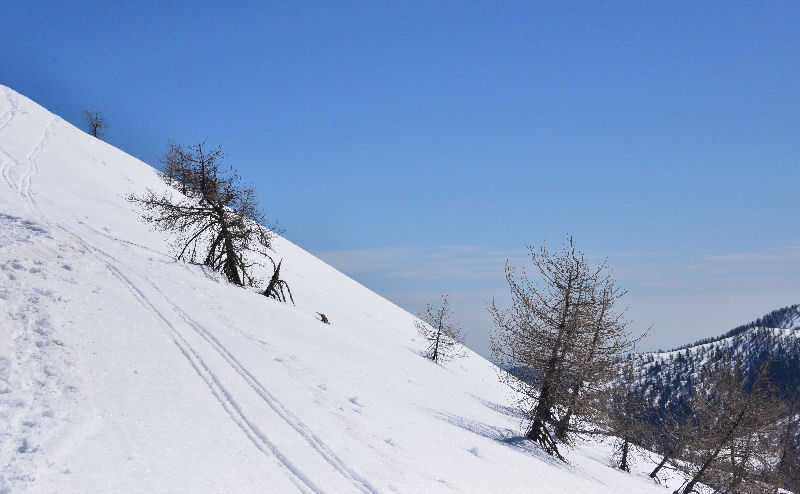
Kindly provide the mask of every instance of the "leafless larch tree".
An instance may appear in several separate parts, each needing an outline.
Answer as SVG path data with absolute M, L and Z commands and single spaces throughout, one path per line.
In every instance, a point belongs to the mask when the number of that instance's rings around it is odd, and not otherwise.
M 622 354 L 630 350 L 637 339 L 632 337 L 622 313 L 614 307 L 624 292 L 616 287 L 609 268 L 604 264 L 591 266 L 569 237 L 561 251 L 551 251 L 544 246 L 539 249 L 529 248 L 536 277 L 530 280 L 523 269 L 506 265 L 506 277 L 511 293 L 512 303 L 509 309 L 500 309 L 493 300 L 490 308 L 496 327 L 490 346 L 494 361 L 502 368 L 501 379 L 523 397 L 518 405 L 529 421 L 525 436 L 536 442 L 547 452 L 563 459 L 557 444 L 568 441 L 580 423 L 590 421 L 599 410 L 592 401 L 584 398 L 606 388 L 614 376 L 614 370 Z
M 88 126 L 90 134 L 97 138 L 102 138 L 105 134 L 107 126 L 105 119 L 98 111 L 90 110 L 86 110 L 84 114 L 84 120 Z
M 437 363 L 443 363 L 465 355 L 465 349 L 463 343 L 463 333 L 459 326 L 453 319 L 452 311 L 449 305 L 449 299 L 447 294 L 442 294 L 442 300 L 440 304 L 427 304 L 422 312 L 418 316 L 418 320 L 414 322 L 418 332 L 427 341 L 427 347 L 425 351 L 425 356 Z
M 177 189 L 158 194 L 150 189 L 144 196 L 131 195 L 128 199 L 140 206 L 143 219 L 156 229 L 169 232 L 174 236 L 173 247 L 177 258 L 206 265 L 223 274 L 229 282 L 242 286 L 257 286 L 259 282 L 250 269 L 257 265 L 265 266 L 260 260 L 269 259 L 273 266 L 273 275 L 267 290 L 262 293 L 268 297 L 285 300 L 284 289 L 289 287 L 279 277 L 281 263 L 275 264 L 269 254 L 274 230 L 266 227 L 263 213 L 258 207 L 254 190 L 243 184 L 238 174 L 232 169 L 222 169 L 223 152 L 218 148 L 209 151 L 202 142 L 185 148 L 170 142 L 163 160 L 166 180 Z
M 597 415 L 599 419 L 598 425 L 604 434 L 615 438 L 614 451 L 616 464 L 621 470 L 629 472 L 632 446 L 636 444 L 641 444 L 649 431 L 648 415 L 649 405 L 636 388 L 637 381 L 634 370 L 634 363 L 632 359 L 628 359 L 621 367 L 620 376 L 608 390 L 597 394 L 596 400 L 602 408 Z
M 665 468 L 671 468 L 676 469 L 680 467 L 677 460 L 686 456 L 686 452 L 692 437 L 692 425 L 686 421 L 684 414 L 690 413 L 688 405 L 681 408 L 673 409 L 669 407 L 658 408 L 652 405 L 650 409 L 650 418 L 645 433 L 645 444 L 661 458 L 648 476 L 658 481 L 658 474 Z
M 779 422 L 775 432 L 776 441 L 773 449 L 775 453 L 770 460 L 767 470 L 767 474 L 771 481 L 772 487 L 770 494 L 778 494 L 781 488 L 794 488 L 800 484 L 800 459 L 796 453 L 798 440 L 800 442 L 800 398 L 797 392 L 792 392 L 784 402 L 785 417 Z
M 712 486 L 718 493 L 752 494 L 768 492 L 772 481 L 763 475 L 768 469 L 768 465 L 775 456 L 777 424 L 786 412 L 768 378 L 768 365 L 762 366 L 751 381 L 739 364 L 727 358 L 713 365 L 709 364 L 704 368 L 697 387 L 690 401 L 691 438 L 685 459 L 688 466 L 689 480 L 675 493 L 686 494 L 694 492 L 700 483 Z

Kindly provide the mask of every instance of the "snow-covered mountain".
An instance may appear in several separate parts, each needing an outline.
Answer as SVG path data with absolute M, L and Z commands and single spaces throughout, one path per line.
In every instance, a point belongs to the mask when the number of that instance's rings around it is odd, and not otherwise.
M 745 368 L 754 373 L 763 363 L 770 362 L 769 373 L 771 379 L 782 393 L 800 388 L 800 303 L 773 311 L 749 323 L 737 327 L 715 338 L 709 338 L 669 351 L 636 355 L 643 394 L 661 404 L 675 403 L 678 396 L 685 395 L 704 364 L 715 361 L 728 356 L 743 364 Z
M 78 129 L 13 90 L 0 86 L 0 455 L 0 492 L 276 492 L 400 492 L 409 493 L 452 492 L 626 493 L 669 492 L 645 477 L 653 462 L 640 458 L 637 473 L 629 474 L 610 468 L 611 447 L 586 441 L 567 452 L 570 465 L 557 462 L 519 438 L 521 421 L 508 406 L 513 399 L 498 381 L 494 366 L 474 353 L 443 368 L 419 356 L 424 344 L 416 334 L 413 316 L 284 239 L 275 241 L 276 257 L 283 260 L 282 276 L 290 283 L 297 306 L 283 304 L 225 282 L 215 272 L 171 258 L 167 238 L 144 225 L 125 195 L 167 187 L 153 168 Z M 320 323 L 317 312 L 326 313 L 331 325 Z

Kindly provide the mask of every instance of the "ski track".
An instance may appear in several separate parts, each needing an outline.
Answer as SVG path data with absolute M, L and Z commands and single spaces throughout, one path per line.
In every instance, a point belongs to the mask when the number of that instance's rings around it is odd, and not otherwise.
M 0 120 L 0 132 L 11 122 L 16 114 L 20 109 L 17 102 L 12 99 L 10 94 L 6 90 L 5 95 L 6 99 L 9 103 L 10 109 L 4 113 Z
M 164 300 L 171 306 L 173 312 L 179 316 L 188 326 L 213 348 L 263 401 L 285 422 L 303 438 L 323 459 L 327 463 L 352 484 L 355 488 L 364 493 L 377 494 L 378 490 L 340 459 L 300 418 L 295 415 L 272 394 L 233 355 L 209 330 L 192 318 L 168 297 L 159 287 L 148 280 L 150 287 Z M 166 321 L 164 317 L 146 298 L 138 288 L 114 266 L 107 262 L 108 268 L 124 278 L 126 284 L 135 289 L 141 299 L 145 300 L 152 310 L 174 330 L 174 326 Z M 113 262 L 120 263 L 116 258 L 100 249 L 90 247 L 83 242 L 86 247 L 105 256 Z
M 11 170 L 12 166 L 16 163 L 8 154 L 1 150 L 0 151 L 0 166 L 2 173 L 3 178 L 10 188 L 19 194 L 16 183 L 11 175 Z
M 102 259 L 100 255 L 118 262 L 114 257 L 91 245 L 76 234 L 61 225 L 56 226 L 72 237 L 104 264 L 106 268 L 133 296 L 138 302 L 162 322 L 172 340 L 199 376 L 207 385 L 215 397 L 234 422 L 258 449 L 268 457 L 277 459 L 279 465 L 301 492 L 323 494 L 323 490 L 318 487 L 289 460 L 245 414 L 230 392 L 221 382 L 198 352 L 159 309 L 155 305 L 123 272 L 111 263 Z
M 37 211 L 40 211 L 30 193 L 32 181 L 32 177 L 38 172 L 37 160 L 44 150 L 53 132 L 53 126 L 59 117 L 53 116 L 45 127 L 43 135 L 39 142 L 34 148 L 26 157 L 25 169 L 19 180 L 17 187 L 18 191 L 26 200 L 30 202 Z M 38 215 L 42 216 L 41 211 Z
M 0 159 L 2 159 L 2 164 L 0 164 L 2 168 L 2 176 L 11 188 L 18 192 L 17 184 L 13 180 L 11 173 L 11 165 L 18 164 L 6 153 L 0 150 Z M 0 120 L 0 133 L 11 122 L 16 114 L 19 110 L 18 104 L 12 99 L 10 94 L 6 91 L 5 95 L 10 107 L 8 111 L 5 112 Z
M 206 382 L 212 393 L 236 424 L 262 453 L 278 460 L 278 465 L 287 473 L 292 481 L 301 492 L 311 492 L 320 494 L 324 492 L 318 487 L 287 458 L 278 449 L 251 420 L 246 417 L 241 408 L 230 393 L 198 353 L 163 314 L 153 304 L 140 289 L 135 286 L 119 269 L 107 262 L 103 261 L 110 273 L 116 278 L 131 292 L 138 302 L 154 314 L 166 326 L 173 341 L 201 378 Z M 94 252 L 102 252 L 92 248 L 76 236 L 74 237 Z
M 242 365 L 233 355 L 208 329 L 192 318 L 176 304 L 155 284 L 147 280 L 148 284 L 172 307 L 172 311 L 176 314 L 192 329 L 208 343 L 278 416 L 300 435 L 326 462 L 361 492 L 375 494 L 380 492 L 350 467 L 298 417 L 292 412 L 261 384 L 259 380 Z M 124 244 L 152 251 L 164 256 L 164 254 L 144 246 L 113 236 L 84 224 L 88 228 L 99 235 Z M 100 249 L 94 248 L 85 246 L 103 255 L 116 264 L 120 264 L 116 258 Z
M 38 171 L 38 166 L 37 161 L 47 145 L 54 132 L 53 130 L 54 124 L 60 119 L 54 115 L 45 127 L 41 139 L 27 155 L 23 164 L 13 158 L 0 148 L 0 161 L 1 173 L 4 179 L 11 188 L 18 193 L 33 210 L 34 214 L 47 223 L 49 223 L 41 212 L 36 202 L 31 195 L 31 190 L 32 180 Z M 15 168 L 22 167 L 24 168 L 18 180 L 14 181 L 12 174 L 12 166 Z
M 172 306 L 174 311 L 192 328 L 212 346 L 217 352 L 242 378 L 279 417 L 283 420 L 303 438 L 322 458 L 361 492 L 376 494 L 380 492 L 340 459 L 300 418 L 295 415 L 260 383 L 256 377 L 252 375 L 210 331 L 193 319 L 175 304 L 155 285 L 151 283 L 152 287 Z

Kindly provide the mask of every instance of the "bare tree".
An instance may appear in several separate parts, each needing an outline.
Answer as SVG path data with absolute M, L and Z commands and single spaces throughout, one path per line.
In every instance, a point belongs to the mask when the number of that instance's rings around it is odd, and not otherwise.
M 424 355 L 435 362 L 440 363 L 449 361 L 464 355 L 463 338 L 463 333 L 459 326 L 453 319 L 453 315 L 449 305 L 449 298 L 447 294 L 442 294 L 442 302 L 437 305 L 426 304 L 424 310 L 418 315 L 419 319 L 415 321 L 415 326 L 420 334 L 429 343 Z
M 243 184 L 238 174 L 232 169 L 222 170 L 222 151 L 218 148 L 208 153 L 203 143 L 187 147 L 170 144 L 165 159 L 167 169 L 166 176 L 169 183 L 180 185 L 182 193 L 179 197 L 169 191 L 159 195 L 149 189 L 144 196 L 130 195 L 129 200 L 141 206 L 143 219 L 158 230 L 170 232 L 174 235 L 173 247 L 177 258 L 202 263 L 224 274 L 228 281 L 240 286 L 257 286 L 259 281 L 251 271 L 252 266 L 263 265 L 258 261 L 265 257 L 272 261 L 274 274 L 264 295 L 285 301 L 284 289 L 289 287 L 279 278 L 280 262 L 276 266 L 269 254 L 274 229 L 266 228 L 264 215 L 259 208 L 252 188 Z
M 665 406 L 659 409 L 652 409 L 650 420 L 657 423 L 647 429 L 647 444 L 654 452 L 660 455 L 661 459 L 648 476 L 658 481 L 658 474 L 661 470 L 669 465 L 674 465 L 676 459 L 683 456 L 692 436 L 692 423 L 685 420 L 685 415 L 690 411 L 685 407 L 675 410 L 669 407 Z
M 588 395 L 602 395 L 606 390 L 605 384 L 612 380 L 617 382 L 618 387 L 622 382 L 617 374 L 621 354 L 634 346 L 645 334 L 631 340 L 631 334 L 623 318 L 624 312 L 616 312 L 614 308 L 616 302 L 626 293 L 616 287 L 609 273 L 604 273 L 597 280 L 597 286 L 591 295 L 582 330 L 576 334 L 577 338 L 574 357 L 577 364 L 571 376 L 573 380 L 569 388 L 569 399 L 565 410 L 555 425 L 555 435 L 558 440 L 564 442 L 568 441 L 575 413 L 583 418 L 601 422 L 607 418 L 609 407 L 593 408 L 593 400 L 583 399 Z M 630 382 L 625 389 L 632 392 L 634 383 Z M 592 376 L 593 380 L 585 380 L 586 376 Z M 633 396 L 625 398 L 629 401 L 633 400 Z M 605 265 L 601 265 L 601 270 L 606 270 Z
M 558 450 L 558 443 L 568 441 L 579 419 L 589 419 L 598 409 L 583 398 L 602 389 L 613 377 L 614 365 L 623 353 L 630 350 L 635 341 L 614 305 L 625 292 L 617 288 L 606 263 L 592 267 L 575 247 L 570 237 L 560 252 L 549 251 L 544 245 L 540 249 L 528 248 L 538 278 L 530 281 L 524 270 L 506 265 L 506 277 L 512 295 L 512 306 L 505 310 L 499 309 L 493 300 L 490 310 L 494 317 L 496 329 L 492 336 L 490 346 L 494 360 L 508 372 L 501 372 L 501 379 L 523 396 L 518 406 L 530 421 L 525 437 L 537 442 L 546 452 L 563 459 Z
M 797 392 L 792 392 L 784 403 L 785 418 L 779 422 L 779 426 L 775 431 L 776 437 L 774 449 L 776 453 L 773 457 L 768 459 L 768 476 L 772 485 L 771 494 L 777 494 L 781 488 L 794 489 L 800 484 L 800 459 L 797 454 L 800 431 L 800 403 Z
M 762 366 L 750 382 L 740 365 L 727 358 L 719 362 L 715 366 L 707 365 L 703 372 L 701 383 L 690 401 L 691 419 L 694 423 L 693 435 L 687 457 L 690 477 L 685 485 L 675 493 L 688 494 L 695 491 L 698 482 L 712 485 L 719 492 L 748 493 L 763 493 L 768 489 L 759 473 L 764 467 L 760 445 L 775 445 L 772 440 L 763 441 L 765 435 L 769 435 L 782 415 L 782 407 L 768 378 L 768 365 Z
M 267 256 L 273 265 L 273 274 L 266 288 L 262 293 L 266 297 L 275 299 L 281 302 L 286 302 L 287 300 L 286 293 L 294 305 L 292 293 L 287 283 L 280 278 L 280 271 L 282 263 L 282 260 L 276 265 L 271 257 Z M 322 321 L 329 324 L 325 315 L 322 313 Z
M 197 166 L 195 166 L 198 160 L 194 156 L 193 150 L 177 144 L 173 141 L 169 141 L 167 145 L 167 150 L 160 160 L 163 167 L 163 171 L 167 182 L 179 189 L 183 195 L 187 195 L 194 186 L 194 182 Z M 203 144 L 199 143 L 201 154 Z
M 642 443 L 648 426 L 647 419 L 648 405 L 636 388 L 636 380 L 633 367 L 633 360 L 630 359 L 622 365 L 621 376 L 608 391 L 600 394 L 606 409 L 602 412 L 604 425 L 607 429 L 606 433 L 615 437 L 615 455 L 617 465 L 622 471 L 630 472 L 630 453 L 632 444 Z
M 105 119 L 98 111 L 92 110 L 86 110 L 84 116 L 84 120 L 88 125 L 90 134 L 97 138 L 102 138 L 105 134 L 107 126 Z

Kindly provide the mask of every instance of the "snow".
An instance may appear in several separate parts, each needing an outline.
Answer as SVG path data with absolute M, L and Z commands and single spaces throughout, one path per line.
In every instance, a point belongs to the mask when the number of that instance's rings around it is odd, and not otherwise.
M 276 259 L 283 259 L 282 275 L 290 283 L 297 305 L 283 304 L 229 284 L 205 267 L 174 261 L 164 235 L 149 230 L 125 196 L 166 187 L 151 167 L 78 129 L 7 87 L 0 88 L 0 345 L 0 492 L 280 492 L 427 492 L 647 493 L 667 491 L 644 475 L 655 462 L 639 459 L 637 472 L 629 474 L 611 468 L 611 445 L 585 440 L 566 452 L 570 464 L 559 463 L 519 437 L 522 419 L 509 407 L 513 399 L 498 381 L 494 366 L 473 352 L 443 368 L 419 356 L 424 344 L 415 333 L 414 317 L 281 237 L 276 240 Z M 317 312 L 326 313 L 331 325 L 320 323 Z
M 785 322 L 785 329 L 800 329 L 800 307 L 799 305 L 794 314 L 790 315 Z

